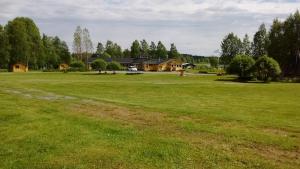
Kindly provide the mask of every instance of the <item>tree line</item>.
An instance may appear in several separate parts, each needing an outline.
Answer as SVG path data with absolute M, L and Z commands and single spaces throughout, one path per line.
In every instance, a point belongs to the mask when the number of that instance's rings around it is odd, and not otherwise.
M 31 69 L 46 69 L 57 68 L 60 63 L 71 63 L 71 56 L 67 44 L 56 36 L 57 37 L 51 37 L 44 34 L 41 36 L 39 29 L 36 25 L 32 19 L 24 17 L 18 17 L 10 21 L 4 26 L 0 26 L 0 69 L 10 69 L 14 64 L 21 63 L 28 66 Z
M 267 56 L 273 58 L 279 65 L 282 71 L 282 76 L 300 76 L 300 14 L 298 10 L 283 21 L 281 21 L 278 19 L 274 19 L 273 23 L 268 31 L 264 23 L 261 25 L 256 33 L 254 34 L 252 42 L 250 40 L 248 35 L 246 34 L 242 40 L 238 36 L 233 33 L 229 33 L 223 40 L 221 44 L 222 53 L 220 59 L 223 65 L 228 66 L 232 63 L 234 57 L 243 55 L 244 56 L 249 56 L 257 61 L 260 58 Z
M 123 50 L 121 46 L 113 41 L 109 40 L 104 44 L 100 42 L 97 43 L 95 54 L 99 55 L 103 58 L 110 58 L 114 59 L 121 58 L 129 58 L 127 57 L 136 58 L 143 58 L 154 59 L 159 58 L 163 59 L 172 58 L 180 58 L 181 56 L 176 47 L 174 43 L 172 43 L 170 48 L 168 51 L 164 44 L 159 40 L 157 44 L 153 41 L 149 43 L 144 39 L 140 41 L 138 40 L 133 41 L 131 45 L 130 49 Z M 91 38 L 89 32 L 86 28 L 83 29 L 78 25 L 73 36 L 73 48 L 74 54 L 78 60 L 85 61 L 93 54 L 93 46 Z
M 93 45 L 89 31 L 87 28 L 76 27 L 74 34 L 73 47 L 73 52 L 71 55 L 67 43 L 56 36 L 54 37 L 43 34 L 41 36 L 39 29 L 32 19 L 25 17 L 18 17 L 10 21 L 5 25 L 0 25 L 0 69 L 11 69 L 14 64 L 21 63 L 28 66 L 31 69 L 57 69 L 61 63 L 69 64 L 74 61 L 81 61 L 86 62 L 92 54 L 97 54 L 102 56 L 102 58 L 112 58 L 113 60 L 119 58 L 126 58 L 130 57 L 135 58 L 161 59 L 174 58 L 180 59 L 186 62 L 192 63 L 209 62 L 209 58 L 202 56 L 198 56 L 186 54 L 180 54 L 174 43 L 171 44 L 169 50 L 161 41 L 155 42 L 148 42 L 144 39 L 140 41 L 138 40 L 133 41 L 129 49 L 123 50 L 121 46 L 113 41 L 109 40 L 103 45 L 100 41 L 96 46 L 96 50 L 94 50 Z
M 140 41 L 136 40 L 132 42 L 130 49 L 128 49 L 122 50 L 121 46 L 116 43 L 112 42 L 114 41 L 109 40 L 104 44 L 100 42 L 99 41 L 97 45 L 95 54 L 101 55 L 103 59 L 110 58 L 114 59 L 119 58 L 130 58 L 128 57 L 137 58 L 159 59 L 173 58 L 180 59 L 185 62 L 194 63 L 196 63 L 209 62 L 209 58 L 204 56 L 200 56 L 188 54 L 181 54 L 177 49 L 176 45 L 173 43 L 171 43 L 169 51 L 161 41 L 159 41 L 156 43 L 152 41 L 149 43 L 144 39 Z

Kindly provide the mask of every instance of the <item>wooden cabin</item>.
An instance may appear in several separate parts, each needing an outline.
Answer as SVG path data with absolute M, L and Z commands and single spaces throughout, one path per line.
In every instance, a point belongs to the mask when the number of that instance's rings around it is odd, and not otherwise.
M 91 70 L 91 63 L 97 59 L 102 59 L 109 63 L 113 61 L 115 61 L 121 64 L 121 66 L 125 68 L 126 69 L 130 66 L 134 66 L 140 71 L 178 71 L 183 70 L 182 64 L 184 63 L 181 60 L 177 59 L 150 59 L 142 57 L 138 58 L 114 58 L 116 59 L 108 58 L 104 59 L 98 54 L 94 54 L 96 55 L 91 55 L 93 56 L 89 58 L 88 61 L 89 70 Z
M 144 71 L 178 71 L 183 70 L 182 65 L 182 61 L 175 59 L 162 60 L 160 59 L 153 59 L 151 60 L 145 61 L 143 64 Z
M 168 59 L 170 60 L 166 61 L 165 66 L 165 70 L 163 71 L 179 71 L 183 70 L 182 63 L 184 63 L 180 60 L 174 59 Z
M 12 67 L 12 72 L 28 72 L 28 66 L 27 66 L 23 64 L 17 63 L 19 64 L 14 64 Z
M 69 67 L 69 65 L 67 64 L 60 64 L 59 66 L 59 70 L 62 71 L 64 71 L 68 69 Z

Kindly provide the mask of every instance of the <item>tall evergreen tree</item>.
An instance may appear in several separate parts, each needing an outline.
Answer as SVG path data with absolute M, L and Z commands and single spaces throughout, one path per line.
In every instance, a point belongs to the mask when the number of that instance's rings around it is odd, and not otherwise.
M 266 29 L 265 24 L 262 24 L 259 28 L 258 32 L 255 33 L 253 41 L 253 55 L 256 59 L 267 54 L 267 51 L 269 43 L 269 39 L 268 34 Z
M 144 57 L 149 58 L 149 55 L 150 51 L 149 46 L 146 40 L 145 39 L 140 42 L 141 46 L 141 55 Z
M 161 41 L 159 41 L 157 47 L 157 52 L 156 53 L 158 58 L 163 59 L 169 58 L 168 57 L 168 53 L 165 47 Z
M 157 58 L 157 49 L 156 45 L 152 40 L 150 46 L 149 50 L 150 58 Z
M 168 57 L 171 58 L 180 58 L 180 55 L 174 43 L 172 43 L 170 49 Z
M 275 19 L 272 24 L 269 36 L 270 42 L 270 44 L 268 48 L 268 53 L 270 57 L 272 57 L 280 63 L 280 65 L 283 65 L 286 59 L 287 49 L 285 42 L 286 40 L 284 34 L 284 24 L 277 19 Z
M 141 56 L 141 49 L 140 44 L 138 40 L 136 40 L 132 43 L 131 50 L 131 56 L 134 58 L 140 58 Z
M 298 10 L 297 12 L 293 13 L 295 14 L 289 16 L 285 21 L 283 26 L 284 32 L 284 39 L 283 41 L 284 45 L 282 49 L 285 53 L 284 52 L 285 57 L 285 61 L 283 64 L 282 68 L 286 76 L 287 75 L 291 75 L 295 76 L 296 75 L 300 76 L 300 14 Z

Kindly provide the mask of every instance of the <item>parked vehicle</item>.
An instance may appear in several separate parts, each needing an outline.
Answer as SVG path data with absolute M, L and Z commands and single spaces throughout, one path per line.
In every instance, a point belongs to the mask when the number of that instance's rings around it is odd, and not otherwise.
M 134 66 L 129 66 L 128 69 L 128 71 L 137 72 L 138 71 L 136 67 Z

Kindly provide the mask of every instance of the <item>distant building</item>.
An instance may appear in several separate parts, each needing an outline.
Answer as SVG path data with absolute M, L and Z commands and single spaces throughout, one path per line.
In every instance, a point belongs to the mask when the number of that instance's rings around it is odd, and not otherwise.
M 23 64 L 19 63 L 18 64 L 14 64 L 12 67 L 12 72 L 28 72 L 28 66 L 27 66 Z
M 179 71 L 183 69 L 182 64 L 183 62 L 179 60 L 175 59 L 158 59 L 138 58 L 117 58 L 113 60 L 114 59 L 108 58 L 104 59 L 99 56 L 100 55 L 94 54 L 88 61 L 88 65 L 90 68 L 91 63 L 97 59 L 102 59 L 109 63 L 113 61 L 120 63 L 121 66 L 125 68 L 127 68 L 130 66 L 134 66 L 140 71 Z
M 189 63 L 184 63 L 182 65 L 184 70 L 185 69 L 193 69 L 197 66 L 195 64 Z
M 146 71 L 178 71 L 183 70 L 182 65 L 182 61 L 175 59 L 168 59 L 164 60 L 158 59 L 150 59 L 152 60 L 145 61 L 143 64 L 143 70 Z
M 120 63 L 121 66 L 125 68 L 128 68 L 130 65 L 131 67 L 134 60 L 133 58 L 118 58 L 113 61 Z M 112 61 L 111 58 L 110 60 Z
M 59 70 L 62 71 L 64 71 L 68 69 L 69 67 L 69 65 L 67 64 L 60 64 L 59 66 Z

